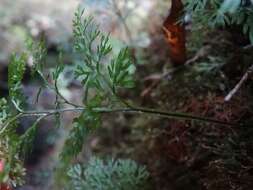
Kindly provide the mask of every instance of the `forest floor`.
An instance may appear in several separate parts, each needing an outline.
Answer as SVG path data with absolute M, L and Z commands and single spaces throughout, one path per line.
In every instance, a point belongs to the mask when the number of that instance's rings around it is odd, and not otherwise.
M 252 120 L 252 86 L 246 82 L 229 102 L 225 102 L 224 98 L 240 79 L 244 73 L 253 61 L 252 51 L 242 51 L 239 43 L 234 41 L 231 33 L 226 31 L 218 30 L 206 34 L 213 37 L 212 41 L 206 40 L 198 51 L 189 52 L 194 56 L 199 56 L 197 60 L 190 65 L 185 67 L 162 78 L 163 74 L 171 70 L 168 63 L 168 51 L 163 37 L 158 34 L 146 50 L 142 50 L 145 56 L 144 60 L 145 64 L 138 66 L 136 76 L 138 82 L 135 91 L 122 93 L 123 96 L 141 106 L 173 111 L 190 113 L 196 115 L 233 123 L 244 123 L 246 126 L 227 126 L 201 122 L 159 118 L 146 115 L 119 115 L 115 121 L 115 115 L 105 118 L 105 127 L 93 140 L 91 144 L 95 152 L 101 155 L 110 155 L 118 157 L 130 157 L 148 166 L 153 184 L 153 189 L 162 190 L 189 190 L 206 189 L 210 190 L 227 189 L 243 189 L 250 190 L 253 186 L 253 155 Z

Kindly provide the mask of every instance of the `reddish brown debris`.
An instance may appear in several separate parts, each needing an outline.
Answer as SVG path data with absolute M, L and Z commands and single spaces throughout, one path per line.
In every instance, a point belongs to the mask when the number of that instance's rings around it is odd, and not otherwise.
M 170 57 L 173 64 L 177 66 L 177 65 L 181 65 L 185 63 L 186 59 L 186 47 L 185 45 L 186 41 L 185 32 L 185 28 L 182 23 L 179 22 L 183 12 L 183 4 L 181 0 L 172 0 L 172 4 L 170 13 L 163 25 L 163 30 L 165 34 L 166 38 L 166 39 L 170 47 Z

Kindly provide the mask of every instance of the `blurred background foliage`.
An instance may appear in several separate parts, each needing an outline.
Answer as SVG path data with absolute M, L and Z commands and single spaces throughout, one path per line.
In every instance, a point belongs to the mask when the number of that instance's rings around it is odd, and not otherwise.
M 147 29 L 152 27 L 152 25 L 162 23 L 159 17 L 161 14 L 166 15 L 168 5 L 162 6 L 163 4 L 167 4 L 166 1 L 156 1 L 148 0 L 144 1 L 128 0 L 129 1 L 119 0 L 115 1 L 115 6 L 112 0 L 65 0 L 59 1 L 43 0 L 19 0 L 15 1 L 1 0 L 0 15 L 1 20 L 0 25 L 0 60 L 1 64 L 7 64 L 10 53 L 16 50 L 21 50 L 24 46 L 24 41 L 29 34 L 36 38 L 43 34 L 46 38 L 48 45 L 67 42 L 71 38 L 72 26 L 72 19 L 74 11 L 79 3 L 87 10 L 87 13 L 92 13 L 104 31 L 109 32 L 116 38 L 120 39 L 129 44 L 129 33 L 126 32 L 122 20 L 128 25 L 134 42 L 133 46 L 146 46 L 150 43 L 149 36 Z M 119 10 L 122 18 L 118 16 Z M 118 9 L 114 9 L 116 5 Z

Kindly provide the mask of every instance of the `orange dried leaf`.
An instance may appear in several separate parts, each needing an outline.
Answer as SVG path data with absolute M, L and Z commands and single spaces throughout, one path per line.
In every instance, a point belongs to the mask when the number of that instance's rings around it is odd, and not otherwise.
M 179 0 L 172 0 L 172 4 L 170 13 L 163 25 L 163 30 L 165 34 L 166 38 L 166 39 L 170 47 L 170 57 L 173 64 L 178 65 L 184 64 L 186 60 L 186 47 L 185 45 L 186 41 L 185 32 L 185 28 L 180 22 L 179 24 L 179 19 L 181 18 L 183 10 L 183 3 Z

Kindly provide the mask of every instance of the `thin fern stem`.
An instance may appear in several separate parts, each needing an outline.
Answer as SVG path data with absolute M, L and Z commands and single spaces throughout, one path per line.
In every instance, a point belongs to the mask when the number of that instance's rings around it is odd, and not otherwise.
M 64 97 L 60 92 L 58 88 L 58 83 L 56 79 L 55 84 L 53 87 L 49 82 L 48 82 L 44 75 L 41 71 L 37 71 L 39 75 L 43 81 L 46 86 L 47 87 L 55 92 L 64 102 L 65 103 L 74 107 L 79 107 L 79 105 L 77 105 L 71 102 Z
M 160 117 L 169 118 L 181 119 L 185 120 L 198 121 L 217 124 L 220 125 L 233 126 L 237 126 L 241 124 L 227 122 L 215 119 L 204 117 L 197 116 L 185 113 L 175 112 L 170 112 L 162 111 L 154 109 L 138 107 L 130 107 L 114 108 L 114 109 L 102 107 L 98 107 L 92 109 L 93 112 L 102 113 L 112 113 L 119 112 L 126 113 L 145 114 L 152 115 Z M 40 120 L 53 115 L 62 113 L 67 112 L 82 112 L 88 109 L 84 107 L 73 107 L 75 108 L 70 108 L 54 109 L 50 110 L 34 111 L 23 111 L 18 114 L 8 121 L 6 123 L 2 129 L 1 128 L 0 135 L 8 126 L 8 125 L 20 118 L 23 117 L 38 117 L 41 119 Z
M 58 82 L 56 79 L 55 83 L 55 87 L 54 88 L 56 93 L 64 102 L 65 103 L 74 107 L 79 107 L 79 105 L 73 103 L 66 99 L 60 92 L 58 86 Z
M 17 114 L 11 118 L 6 121 L 3 125 L 3 127 L 1 127 L 0 134 L 1 135 L 6 129 L 10 124 L 14 122 L 21 117 L 22 117 L 23 113 L 19 113 Z

